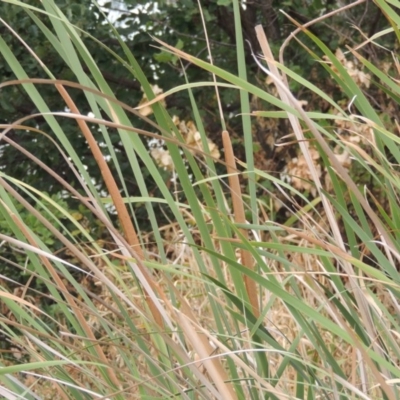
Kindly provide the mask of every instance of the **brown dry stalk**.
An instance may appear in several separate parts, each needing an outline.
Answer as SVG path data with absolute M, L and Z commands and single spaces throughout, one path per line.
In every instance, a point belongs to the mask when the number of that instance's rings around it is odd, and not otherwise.
M 216 358 L 208 358 L 213 354 L 214 350 L 206 336 L 197 330 L 201 325 L 195 316 L 190 306 L 185 299 L 173 285 L 171 285 L 175 294 L 181 303 L 181 307 L 180 312 L 175 311 L 175 314 L 180 323 L 179 325 L 185 334 L 187 339 L 192 345 L 197 354 L 202 360 L 205 367 L 210 377 L 220 393 L 224 396 L 223 399 L 232 400 L 237 399 L 237 396 L 231 382 L 229 382 L 229 378 L 220 361 Z
M 80 118 L 76 120 L 84 136 L 88 143 L 94 157 L 97 163 L 111 197 L 124 233 L 125 238 L 142 262 L 144 259 L 144 255 L 137 235 L 124 202 L 114 178 L 106 161 L 95 139 L 86 122 Z M 56 87 L 66 103 L 69 109 L 75 114 L 80 115 L 80 112 L 66 90 L 62 85 L 56 84 Z M 162 316 L 154 303 L 144 288 L 146 302 L 157 324 L 162 328 L 163 324 Z M 158 292 L 157 287 L 151 278 L 147 270 L 142 267 L 141 263 L 138 263 L 138 267 L 146 278 L 153 291 Z
M 176 313 L 180 327 L 185 333 L 186 337 L 190 342 L 205 367 L 218 390 L 224 400 L 233 400 L 237 399 L 237 396 L 232 385 L 229 380 L 220 362 L 214 358 L 209 358 L 213 351 L 213 350 L 206 336 L 196 331 L 195 327 L 189 317 L 182 313 Z
M 244 208 L 239 180 L 232 145 L 228 131 L 223 131 L 222 134 L 223 143 L 225 154 L 225 160 L 227 168 L 229 184 L 232 200 L 235 223 L 239 224 L 246 224 Z M 260 314 L 259 306 L 257 296 L 257 289 L 255 281 L 248 276 L 244 276 L 244 278 L 246 289 L 254 315 L 258 318 Z M 251 253 L 247 250 L 241 248 L 241 261 L 244 266 L 252 270 L 254 265 Z M 248 240 L 248 231 L 244 229 L 240 229 L 240 233 Z

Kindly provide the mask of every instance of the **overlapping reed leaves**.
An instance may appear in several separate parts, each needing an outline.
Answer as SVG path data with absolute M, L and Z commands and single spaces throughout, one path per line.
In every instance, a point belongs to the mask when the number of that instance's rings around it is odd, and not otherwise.
M 289 398 L 397 398 L 399 374 L 398 239 L 399 226 L 397 165 L 400 161 L 396 132 L 389 132 L 367 98 L 332 52 L 318 39 L 305 30 L 331 62 L 323 64 L 358 112 L 350 115 L 319 89 L 274 60 L 261 27 L 256 29 L 266 63 L 261 65 L 278 89 L 278 98 L 247 82 L 238 2 L 234 1 L 239 71 L 238 77 L 163 43 L 164 48 L 217 76 L 225 84 L 213 82 L 214 87 L 230 86 L 240 90 L 246 160 L 238 161 L 245 172 L 249 199 L 245 203 L 227 131 L 220 130 L 224 138 L 226 175 L 217 175 L 216 160 L 207 153 L 207 138 L 192 91 L 197 85 L 188 83 L 174 90 L 188 90 L 194 118 L 202 139 L 203 151 L 187 145 L 159 100 L 168 93 L 156 98 L 136 59 L 121 39 L 125 60 L 108 50 L 142 86 L 155 114 L 152 121 L 116 99 L 81 40 L 81 32 L 71 25 L 52 0 L 43 0 L 41 9 L 15 1 L 6 1 L 25 10 L 72 71 L 78 83 L 60 82 L 20 37 L 28 55 L 40 62 L 49 79 L 41 80 L 30 78 L 1 37 L 0 52 L 18 79 L 4 85 L 21 85 L 56 137 L 54 148 L 65 158 L 81 183 L 78 191 L 24 149 L 19 150 L 61 183 L 69 196 L 74 196 L 105 226 L 114 242 L 114 251 L 106 251 L 69 210 L 60 208 L 52 199 L 10 176 L 0 175 L 0 211 L 14 234 L 0 238 L 23 251 L 32 276 L 42 280 L 51 299 L 59 305 L 61 319 L 47 314 L 22 295 L 17 296 L 2 288 L 0 294 L 8 314 L 1 316 L 0 327 L 5 339 L 23 353 L 26 361 L 0 367 L 0 394 L 6 398 L 44 398 L 46 390 L 55 398 L 75 399 L 98 398 L 202 398 L 206 399 Z M 264 114 L 270 118 L 288 118 L 315 185 L 317 198 L 311 202 L 294 188 L 267 173 L 254 168 L 249 93 L 283 110 Z M 342 120 L 372 128 L 374 141 L 369 143 L 369 152 L 332 134 L 323 122 L 332 116 L 305 112 L 289 90 L 282 73 L 321 96 L 337 110 Z M 307 204 L 282 226 L 269 219 L 264 204 L 257 199 L 257 179 L 269 180 L 289 196 L 298 195 Z M 64 118 L 74 118 L 100 168 L 108 192 L 107 199 L 96 188 L 59 122 Z M 162 137 L 169 152 L 181 190 L 180 202 L 175 198 L 139 136 Z M 385 197 L 386 204 L 377 204 L 367 188 L 362 192 L 331 150 L 333 143 L 349 153 Z M 75 265 L 54 255 L 24 221 L 14 203 L 20 203 L 69 250 Z M 156 202 L 167 203 L 173 219 L 171 226 L 179 238 L 174 244 L 182 250 L 179 264 L 166 256 L 166 241 L 153 209 Z M 135 200 L 130 198 L 107 130 L 117 129 L 140 193 Z M 146 246 L 146 233 L 137 229 L 131 200 L 145 203 L 157 251 L 156 257 Z M 310 131 L 332 183 L 332 190 L 327 191 L 316 172 L 305 131 Z M 398 84 L 352 50 L 353 54 L 367 67 L 394 102 L 398 100 Z M 69 112 L 50 111 L 38 88 L 44 84 L 55 85 Z M 70 86 L 83 91 L 94 117 L 81 114 L 68 93 Z M 102 289 L 102 295 L 94 295 L 74 278 L 73 268 L 93 278 Z M 140 169 L 139 158 L 159 188 L 162 198 L 151 198 Z M 91 129 L 98 128 L 119 178 L 113 177 Z M 90 245 L 82 245 L 48 207 L 56 207 Z M 19 146 L 6 135 L 11 130 L 31 129 L 23 124 L 33 116 L 3 127 L 1 138 L 10 145 Z M 396 15 L 386 2 L 378 1 L 397 34 Z M 129 113 L 145 119 L 150 131 L 139 130 L 131 124 Z M 105 204 L 114 204 L 121 230 L 114 225 Z M 373 267 L 363 262 L 360 246 L 377 263 Z M 37 131 L 38 140 L 47 140 L 44 132 Z M 244 210 L 250 211 L 252 220 L 246 222 Z

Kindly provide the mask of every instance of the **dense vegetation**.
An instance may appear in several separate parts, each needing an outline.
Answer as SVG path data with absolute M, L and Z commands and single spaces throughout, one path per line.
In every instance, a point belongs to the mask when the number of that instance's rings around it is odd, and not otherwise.
M 206 58 L 207 46 L 197 1 L 182 1 L 174 5 L 164 1 L 150 3 L 133 1 L 106 2 L 101 13 L 91 0 L 55 2 L 71 22 L 81 30 L 82 40 L 116 98 L 127 105 L 135 106 L 141 101 L 143 94 L 140 81 L 126 65 L 115 60 L 110 51 L 124 58 L 124 51 L 117 36 L 116 29 L 136 58 L 149 82 L 160 87 L 164 92 L 186 82 L 211 81 L 207 72 L 184 62 L 185 78 L 177 57 L 159 49 L 153 38 L 158 38 L 199 58 Z M 68 57 L 60 55 L 41 29 L 35 24 L 23 8 L 13 5 L 14 2 L 3 1 L 0 5 L 0 14 L 4 22 L 10 25 L 13 31 L 3 23 L 1 27 L 1 36 L 29 76 L 37 78 L 55 77 L 59 79 L 76 81 Z M 291 1 L 286 3 L 270 1 L 249 1 L 245 9 L 240 10 L 243 36 L 255 53 L 261 51 L 253 27 L 262 23 L 276 57 L 283 42 L 293 30 L 294 25 L 278 9 L 283 9 L 287 15 L 303 24 L 335 9 L 337 5 L 331 1 Z M 310 30 L 334 52 L 339 48 L 344 50 L 347 45 L 354 47 L 386 26 L 386 20 L 373 2 L 363 2 L 358 6 L 344 11 L 311 26 Z M 237 69 L 237 49 L 232 2 L 219 0 L 202 2 L 214 63 L 228 72 L 236 74 Z M 1 123 L 8 124 L 30 115 L 26 123 L 54 137 L 45 118 L 38 114 L 38 109 L 26 93 L 16 86 L 2 88 L 1 105 Z M 20 152 L 11 146 L 6 146 L 2 151 L 1 170 L 52 195 L 60 192 L 60 186 Z M 27 131 L 23 136 L 14 130 L 8 133 L 8 137 L 33 153 L 73 185 L 77 185 L 77 179 L 49 139 L 37 141 L 37 133 Z M 319 83 L 339 102 L 341 94 L 324 70 L 316 67 L 315 59 L 302 50 L 293 39 L 285 49 L 284 58 L 286 65 L 306 79 Z M 210 138 L 221 147 L 220 124 L 217 100 L 211 88 L 193 89 L 205 128 Z M 288 126 L 281 121 L 277 123 L 253 121 L 254 140 L 259 144 L 259 157 L 273 158 L 276 149 L 274 143 L 287 133 Z M 243 140 L 243 129 L 240 119 L 241 105 L 238 91 L 225 89 L 221 91 L 224 116 L 239 153 Z M 64 120 L 60 123 L 90 175 L 98 184 L 102 185 L 99 171 L 90 150 L 73 120 Z M 119 160 L 122 174 L 127 181 L 128 193 L 136 193 L 139 186 L 129 171 L 130 166 L 124 160 L 126 154 L 117 132 L 110 129 L 110 140 Z M 180 91 L 166 98 L 166 107 L 171 114 L 187 120 L 193 118 L 187 92 Z M 250 46 L 245 43 L 244 48 L 247 80 L 267 90 L 272 89 L 264 83 L 265 77 L 252 56 Z M 315 97 L 295 82 L 291 82 L 292 90 L 309 103 L 307 108 L 327 112 L 331 106 Z M 361 53 L 376 66 L 391 55 L 377 46 L 365 45 Z M 41 85 L 37 88 L 47 100 L 49 109 L 59 112 L 60 97 L 52 85 Z M 83 115 L 91 110 L 84 92 L 78 90 L 71 90 L 70 94 Z M 0 75 L 4 81 L 15 79 L 15 74 L 6 62 L 0 64 Z M 271 109 L 271 105 L 254 98 L 251 109 Z M 130 121 L 138 128 L 146 128 L 146 122 L 130 114 Z M 393 37 L 378 38 L 380 45 L 393 47 Z M 47 15 L 35 13 L 35 18 L 47 25 Z M 34 50 L 36 57 L 30 56 L 21 39 Z M 303 35 L 302 39 L 316 51 L 317 47 Z M 276 160 L 269 169 L 283 168 Z M 151 186 L 151 180 L 143 167 L 143 171 Z M 106 22 L 108 17 L 113 19 L 113 26 Z M 92 74 L 83 65 L 83 73 Z M 101 135 L 94 132 L 101 142 Z M 91 34 L 104 46 L 100 46 Z
M 398 399 L 399 327 L 399 188 L 399 64 L 396 54 L 400 37 L 397 1 L 357 1 L 349 5 L 328 1 L 210 1 L 106 2 L 100 7 L 92 1 L 6 1 L 0 1 L 0 121 L 2 130 L 0 148 L 0 395 L 8 399 L 165 398 L 244 399 L 317 398 Z

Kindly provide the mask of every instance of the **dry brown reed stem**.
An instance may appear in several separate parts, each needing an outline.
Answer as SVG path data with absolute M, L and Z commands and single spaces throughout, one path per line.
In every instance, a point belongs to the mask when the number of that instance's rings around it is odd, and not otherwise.
M 185 300 L 181 298 L 181 305 L 182 313 L 175 314 L 182 324 L 181 328 L 184 330 L 186 338 L 190 341 L 198 354 L 205 359 L 204 362 L 208 372 L 222 396 L 223 399 L 235 400 L 237 397 L 232 385 L 227 383 L 229 379 L 220 362 L 216 359 L 207 360 L 207 358 L 213 351 L 213 349 L 204 335 L 200 335 L 188 326 L 187 318 L 197 325 L 196 319 Z M 99 166 L 106 184 L 109 182 L 108 189 L 115 205 L 119 204 L 122 209 L 122 213 L 128 218 L 123 221 L 128 225 L 128 234 L 133 232 L 136 246 L 133 250 L 140 249 L 140 261 L 144 258 L 133 226 L 114 180 L 105 161 L 96 141 L 93 136 L 86 123 L 83 119 L 76 119 L 88 143 Z M 174 313 L 175 311 L 170 302 L 162 291 L 152 279 L 146 274 L 144 274 L 152 289 L 159 295 L 170 312 Z M 62 85 L 55 85 L 59 90 L 63 91 L 62 95 L 68 106 L 74 114 L 79 115 L 79 112 Z M 148 296 L 146 300 L 150 308 L 157 323 L 162 326 L 162 320 L 161 315 L 153 302 Z M 131 244 L 132 236 L 128 236 L 124 227 L 125 239 Z M 142 266 L 141 262 L 137 264 L 141 272 L 147 272 Z M 160 316 L 158 322 L 153 310 Z M 116 193 L 117 202 L 112 194 Z M 174 294 L 178 295 L 177 290 Z
M 229 381 L 229 379 L 220 362 L 216 358 L 210 357 L 213 351 L 212 347 L 208 342 L 207 337 L 203 334 L 198 332 L 195 328 L 196 327 L 188 316 L 183 313 L 177 313 L 177 317 L 180 327 L 185 333 L 186 338 L 189 340 L 197 354 L 201 360 L 208 373 L 218 390 L 223 400 L 233 400 L 237 399 L 237 396 L 232 385 Z
M 246 224 L 243 200 L 234 156 L 232 145 L 228 131 L 223 131 L 222 136 L 225 155 L 225 159 L 228 175 L 229 184 L 233 207 L 234 219 L 237 224 Z M 258 319 L 260 313 L 257 295 L 257 286 L 253 279 L 247 276 L 244 277 L 246 289 L 254 314 Z M 254 262 L 251 253 L 247 250 L 241 248 L 241 260 L 243 265 L 253 271 Z M 244 238 L 248 239 L 248 231 L 244 229 L 239 229 Z
M 117 212 L 118 217 L 122 227 L 124 234 L 126 240 L 142 261 L 144 260 L 144 255 L 136 232 L 115 180 L 93 135 L 85 121 L 81 119 L 76 120 L 84 136 L 88 143 L 94 157 L 98 165 Z M 163 326 L 163 320 L 159 311 L 153 301 L 144 288 L 146 302 L 157 324 L 161 327 Z M 66 90 L 62 85 L 56 84 L 55 86 L 71 111 L 75 114 L 81 114 Z M 138 263 L 138 266 L 153 290 L 157 293 L 158 291 L 146 269 L 142 268 L 142 264 Z

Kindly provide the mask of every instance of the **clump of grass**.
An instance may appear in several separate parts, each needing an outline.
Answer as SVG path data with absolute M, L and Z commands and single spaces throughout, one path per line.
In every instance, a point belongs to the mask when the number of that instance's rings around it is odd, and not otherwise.
M 277 87 L 278 98 L 247 82 L 238 2 L 233 1 L 238 47 L 238 75 L 232 75 L 211 64 L 162 43 L 163 49 L 206 70 L 223 81 L 188 83 L 173 90 L 187 90 L 202 146 L 187 144 L 160 100 L 170 93 L 155 96 L 135 57 L 121 40 L 125 61 L 108 51 L 140 81 L 153 113 L 152 121 L 116 99 L 83 44 L 78 28 L 71 25 L 52 0 L 42 1 L 43 9 L 19 4 L 64 58 L 78 83 L 58 81 L 42 63 L 48 79 L 29 78 L 7 45 L 0 37 L 0 52 L 18 79 L 0 85 L 17 85 L 24 89 L 55 135 L 54 149 L 64 157 L 82 184 L 78 191 L 25 149 L 18 149 L 55 179 L 92 214 L 114 242 L 107 248 L 67 209 L 45 194 L 10 176 L 0 173 L 0 211 L 13 234 L 0 234 L 0 239 L 24 254 L 31 278 L 40 281 L 58 312 L 50 313 L 34 304 L 35 296 L 28 284 L 12 294 L 3 275 L 0 331 L 18 362 L 0 361 L 0 395 L 7 399 L 168 398 L 240 399 L 329 398 L 397 399 L 399 372 L 398 240 L 399 220 L 397 165 L 400 161 L 397 136 L 391 132 L 343 64 L 322 42 L 300 26 L 327 58 L 320 64 L 332 75 L 354 113 L 339 106 L 326 93 L 275 61 L 261 27 L 255 28 L 263 55 L 258 62 Z M 274 105 L 281 111 L 253 113 L 270 118 L 287 118 L 292 127 L 315 199 L 303 194 L 298 176 L 292 185 L 254 167 L 249 94 Z M 246 160 L 235 160 L 221 111 L 221 132 L 224 144 L 224 162 L 212 155 L 192 90 L 199 85 L 240 89 Z M 59 122 L 65 118 L 75 119 L 99 166 L 108 194 L 98 192 Z M 181 192 L 177 201 L 158 166 L 145 147 L 139 135 L 161 139 L 172 160 L 174 177 Z M 278 189 L 291 212 L 286 223 L 280 225 L 268 217 L 269 211 L 257 197 L 260 180 L 267 180 Z M 116 128 L 141 194 L 136 198 L 129 198 L 107 130 Z M 294 80 L 329 103 L 337 115 L 306 112 L 288 88 L 287 79 Z M 57 257 L 22 217 L 16 201 L 63 245 L 71 257 Z M 349 49 L 393 102 L 398 102 L 398 84 L 353 49 Z M 344 166 L 342 155 L 370 175 L 374 187 L 384 196 L 385 204 L 377 203 L 367 187 L 359 188 Z M 326 128 L 333 119 L 347 122 L 350 127 L 371 131 L 371 138 L 357 144 Z M 50 111 L 37 86 L 53 84 L 70 113 Z M 131 202 L 145 202 L 153 235 L 138 231 Z M 91 129 L 97 125 L 123 187 L 118 187 Z M 93 116 L 82 115 L 69 94 L 71 86 L 84 92 Z M 158 186 L 161 198 L 150 197 L 139 166 L 139 159 Z M 172 218 L 169 226 L 159 226 L 155 209 L 159 202 L 167 205 Z M 23 125 L 28 117 L 2 129 L 2 140 L 19 148 L 7 135 L 10 130 L 32 129 Z M 397 35 L 398 18 L 387 3 L 378 2 Z M 130 113 L 149 122 L 149 131 L 139 130 L 131 124 Z M 48 23 L 45 27 L 35 13 L 45 13 Z M 111 219 L 108 204 L 112 204 L 119 221 Z M 217 162 L 226 168 L 226 175 L 217 174 Z M 73 235 L 65 221 L 80 233 Z M 85 279 L 77 279 L 74 273 L 77 269 Z M 33 58 L 36 54 L 20 39 Z M 318 164 L 312 152 L 318 150 Z M 305 204 L 299 208 L 296 196 Z M 37 132 L 40 141 L 45 132 Z M 251 220 L 244 218 L 250 210 Z

